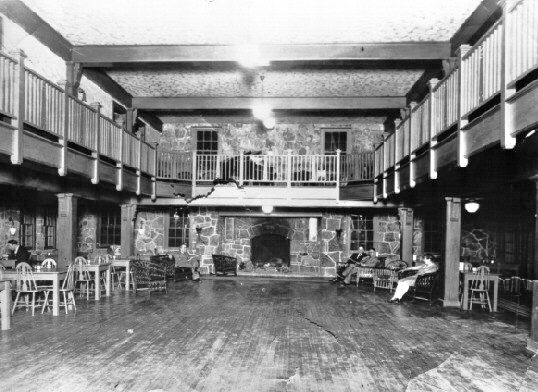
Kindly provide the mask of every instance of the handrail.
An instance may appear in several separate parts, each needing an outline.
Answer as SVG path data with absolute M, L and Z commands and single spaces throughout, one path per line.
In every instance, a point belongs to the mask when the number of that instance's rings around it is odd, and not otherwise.
M 188 152 L 158 151 L 157 177 L 161 179 L 191 181 L 193 177 L 198 182 L 209 182 L 219 179 L 232 179 L 239 182 L 256 183 L 263 183 L 324 184 L 336 184 L 338 180 L 346 182 L 372 180 L 374 171 L 373 150 L 354 154 L 342 155 L 338 159 L 338 155 L 244 155 L 200 154 Z M 191 164 L 194 156 L 195 165 Z M 339 171 L 340 177 L 336 178 Z M 193 175 L 193 165 L 195 171 Z
M 68 142 L 75 144 L 97 154 L 97 158 L 103 156 L 139 170 L 152 176 L 155 175 L 155 148 L 147 143 L 140 142 L 136 136 L 129 133 L 109 118 L 101 114 L 99 110 L 74 96 L 67 94 L 65 89 L 31 69 L 23 67 L 24 73 L 24 102 L 24 122 L 31 127 L 51 134 L 60 139 L 64 137 L 64 127 L 67 127 L 65 134 Z M 12 118 L 16 118 L 15 108 L 16 86 L 19 70 L 19 61 L 1 51 L 0 53 L 0 113 Z M 139 164 L 139 149 L 144 152 Z

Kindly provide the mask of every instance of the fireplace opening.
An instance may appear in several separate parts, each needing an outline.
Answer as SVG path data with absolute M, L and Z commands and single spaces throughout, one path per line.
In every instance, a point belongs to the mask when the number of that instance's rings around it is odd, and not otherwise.
M 283 236 L 276 234 L 268 234 L 270 233 L 260 235 L 251 239 L 251 261 L 254 267 L 260 267 L 267 264 L 275 267 L 279 266 L 290 266 L 290 240 Z

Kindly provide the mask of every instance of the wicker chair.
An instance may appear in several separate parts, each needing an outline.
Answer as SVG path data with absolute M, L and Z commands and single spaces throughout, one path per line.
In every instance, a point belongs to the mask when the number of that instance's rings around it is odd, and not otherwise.
M 165 266 L 145 260 L 134 260 L 132 265 L 134 280 L 135 293 L 139 291 L 146 291 L 150 292 L 155 291 L 167 291 L 166 278 L 166 270 Z
M 216 276 L 219 272 L 225 275 L 229 272 L 237 276 L 237 259 L 234 257 L 223 255 L 213 255 L 212 257 Z

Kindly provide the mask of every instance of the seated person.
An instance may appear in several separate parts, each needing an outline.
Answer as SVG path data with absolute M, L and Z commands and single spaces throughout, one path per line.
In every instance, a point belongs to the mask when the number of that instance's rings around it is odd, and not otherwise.
M 8 241 L 8 245 L 7 247 L 10 252 L 9 257 L 7 258 L 16 260 L 16 265 L 20 264 L 22 262 L 29 263 L 30 253 L 15 240 L 10 240 Z
M 402 270 L 403 271 L 409 270 L 416 271 L 415 274 L 398 280 L 397 286 L 393 296 L 388 302 L 393 303 L 399 303 L 404 295 L 415 284 L 416 280 L 419 276 L 435 272 L 438 270 L 437 264 L 433 262 L 433 256 L 430 254 L 425 254 L 423 257 L 424 264 L 420 266 L 414 267 L 409 267 Z
M 360 262 L 366 255 L 362 246 L 359 246 L 357 253 L 353 253 L 347 261 L 342 265 L 338 267 L 337 272 L 337 277 L 331 281 L 337 282 L 346 278 L 357 262 Z
M 199 262 L 198 257 L 194 257 L 187 253 L 187 247 L 185 243 L 180 246 L 180 252 L 175 261 L 175 268 L 191 268 L 191 274 L 193 281 L 200 281 L 200 277 L 198 269 L 199 269 Z M 177 277 L 177 270 L 176 275 Z
M 374 248 L 371 248 L 368 252 L 355 266 L 349 270 L 344 271 L 348 275 L 345 275 L 344 284 L 349 285 L 353 274 L 357 274 L 359 271 L 359 267 L 373 268 L 378 266 L 380 263 L 379 259 L 376 256 L 376 252 Z M 361 277 L 371 277 L 371 273 L 367 275 L 361 275 Z

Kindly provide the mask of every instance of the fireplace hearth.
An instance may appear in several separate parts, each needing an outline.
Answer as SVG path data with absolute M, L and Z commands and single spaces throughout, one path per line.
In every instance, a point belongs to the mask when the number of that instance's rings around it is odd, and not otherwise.
M 278 234 L 270 233 L 265 233 L 251 239 L 251 261 L 254 267 L 261 267 L 269 265 L 272 267 L 290 266 L 290 240 L 287 238 Z

